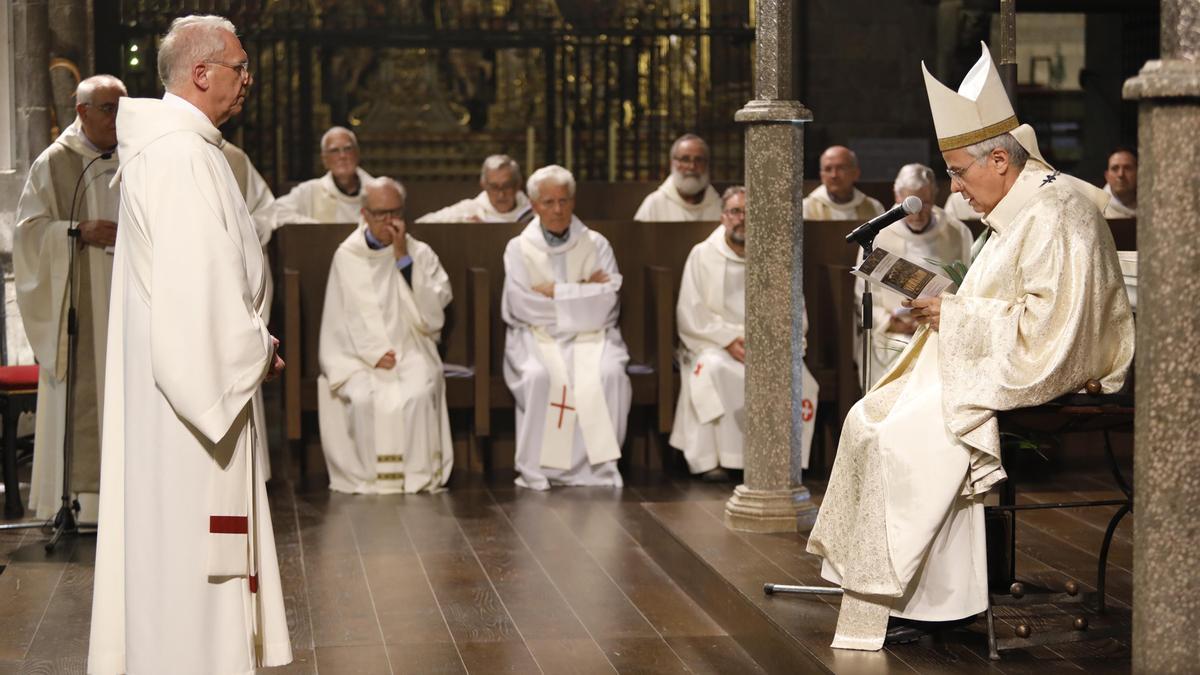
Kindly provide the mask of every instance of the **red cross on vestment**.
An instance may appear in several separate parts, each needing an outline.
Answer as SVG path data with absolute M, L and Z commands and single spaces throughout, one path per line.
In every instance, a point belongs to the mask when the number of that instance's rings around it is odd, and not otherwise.
M 702 363 L 698 363 L 695 369 L 693 374 L 697 376 L 699 375 L 701 371 L 704 364 Z
M 566 405 L 566 392 L 567 388 L 565 384 L 563 387 L 561 403 L 550 402 L 550 406 L 560 408 L 557 428 L 561 429 L 564 415 L 566 410 L 574 410 L 576 408 Z
M 805 423 L 811 421 L 814 415 L 814 406 L 811 400 L 807 399 L 802 399 L 802 418 Z

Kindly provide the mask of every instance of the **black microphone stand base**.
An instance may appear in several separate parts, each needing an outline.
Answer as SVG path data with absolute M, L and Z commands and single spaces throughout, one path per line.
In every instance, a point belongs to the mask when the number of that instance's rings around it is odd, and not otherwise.
M 53 521 L 54 529 L 51 537 L 44 546 L 46 553 L 52 553 L 64 535 L 80 533 L 76 516 L 80 508 L 78 501 L 73 500 L 70 506 L 65 505 L 60 508 Z

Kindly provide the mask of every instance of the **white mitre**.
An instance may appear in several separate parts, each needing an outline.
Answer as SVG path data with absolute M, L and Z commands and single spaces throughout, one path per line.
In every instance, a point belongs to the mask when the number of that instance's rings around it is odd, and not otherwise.
M 1019 123 L 986 44 L 981 42 L 982 53 L 979 59 L 964 78 L 957 92 L 947 87 L 930 74 L 923 61 L 921 65 L 940 151 L 945 152 L 969 146 L 1009 132 L 1032 158 L 1053 172 L 1053 168 L 1041 155 L 1033 128 L 1029 125 Z M 1111 197 L 1102 190 L 1071 176 L 1059 174 L 1075 189 L 1095 204 L 1103 212 Z

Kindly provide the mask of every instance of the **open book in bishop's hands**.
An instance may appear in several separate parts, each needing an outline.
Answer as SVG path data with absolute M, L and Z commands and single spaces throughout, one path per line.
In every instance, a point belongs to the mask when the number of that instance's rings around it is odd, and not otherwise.
M 852 272 L 855 276 L 899 294 L 908 300 L 937 297 L 944 292 L 954 292 L 957 288 L 950 278 L 921 265 L 881 248 L 875 248 Z

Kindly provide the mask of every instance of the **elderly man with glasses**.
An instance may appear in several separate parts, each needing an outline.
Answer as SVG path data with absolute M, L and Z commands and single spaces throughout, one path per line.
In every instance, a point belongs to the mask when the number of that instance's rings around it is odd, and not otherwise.
M 519 164 L 508 155 L 499 154 L 486 157 L 481 168 L 479 184 L 481 191 L 478 195 L 424 215 L 417 219 L 417 223 L 454 222 L 528 222 L 533 216 L 528 197 L 521 188 L 523 178 Z
M 331 266 L 320 332 L 318 396 L 321 441 L 329 472 L 331 491 L 366 494 L 409 493 L 440 490 L 449 479 L 453 457 L 441 362 L 437 346 L 451 294 L 449 279 L 432 248 L 407 233 L 404 212 L 406 190 L 397 180 L 382 176 L 364 182 L 365 201 L 359 226 L 336 250 Z
M 80 522 L 94 524 L 97 520 L 100 457 L 99 424 L 101 419 L 109 301 L 120 189 L 109 184 L 118 168 L 116 118 L 120 98 L 127 93 L 122 81 L 109 75 L 97 75 L 81 81 L 76 91 L 76 118 L 32 164 L 19 204 L 13 247 L 17 299 L 31 347 L 39 365 L 38 409 L 30 506 L 39 519 L 53 517 L 61 502 L 62 468 L 67 402 L 67 300 L 71 238 L 68 229 L 77 226 L 78 242 L 74 283 L 79 331 L 71 428 L 74 453 L 71 484 L 81 507 Z
M 300 221 L 349 223 L 358 221 L 359 212 L 363 205 L 362 186 L 373 177 L 360 168 L 359 146 L 355 133 L 345 127 L 333 126 L 324 133 L 321 140 L 321 160 L 327 171 L 323 176 L 305 181 L 297 185 L 288 193 L 277 200 L 283 209 L 298 216 Z
M 645 198 L 634 215 L 634 220 L 651 222 L 716 221 L 721 220 L 722 206 L 720 197 L 710 183 L 709 165 L 711 156 L 708 144 L 696 134 L 687 133 L 674 140 L 670 153 L 671 172 L 667 179 L 653 192 Z
M 880 202 L 857 189 L 856 185 L 861 173 L 856 152 L 844 146 L 835 145 L 826 149 L 821 155 L 819 161 L 819 173 L 821 184 L 803 199 L 803 219 L 808 220 L 850 220 L 865 221 L 883 212 L 884 208 Z

